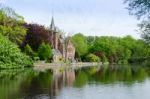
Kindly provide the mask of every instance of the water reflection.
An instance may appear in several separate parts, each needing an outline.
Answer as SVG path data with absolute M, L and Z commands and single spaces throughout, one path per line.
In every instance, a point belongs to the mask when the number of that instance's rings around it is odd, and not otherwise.
M 64 88 L 68 87 L 71 88 L 81 88 L 85 86 L 85 85 L 89 85 L 89 86 L 94 84 L 98 86 L 99 85 L 106 85 L 106 86 L 110 84 L 122 84 L 125 86 L 131 86 L 137 83 L 142 83 L 149 77 L 150 73 L 148 68 L 140 66 L 104 66 L 100 67 L 93 67 L 76 69 L 68 68 L 67 69 L 63 68 L 51 70 L 41 71 L 43 72 L 37 71 L 35 71 L 31 69 L 17 70 L 1 70 L 0 73 L 0 99 L 16 99 L 20 98 L 27 99 L 39 99 L 43 98 L 46 99 L 48 98 L 53 99 L 57 97 Z

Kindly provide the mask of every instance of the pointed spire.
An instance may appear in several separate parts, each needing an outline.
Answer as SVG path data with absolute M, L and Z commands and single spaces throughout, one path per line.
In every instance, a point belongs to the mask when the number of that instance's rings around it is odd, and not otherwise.
M 50 30 L 55 30 L 55 27 L 54 20 L 53 16 L 52 16 L 50 28 Z

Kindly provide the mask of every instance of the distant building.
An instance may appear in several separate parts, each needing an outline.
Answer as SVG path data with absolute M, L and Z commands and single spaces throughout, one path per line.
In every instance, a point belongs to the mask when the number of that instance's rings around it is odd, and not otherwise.
M 71 43 L 71 39 L 70 37 L 64 38 L 63 39 L 62 34 L 59 30 L 55 25 L 54 22 L 54 18 L 52 17 L 50 28 L 49 37 L 50 44 L 52 48 L 53 58 L 53 62 L 58 62 L 63 61 L 68 62 L 72 62 L 74 61 L 75 53 L 75 48 L 72 42 Z

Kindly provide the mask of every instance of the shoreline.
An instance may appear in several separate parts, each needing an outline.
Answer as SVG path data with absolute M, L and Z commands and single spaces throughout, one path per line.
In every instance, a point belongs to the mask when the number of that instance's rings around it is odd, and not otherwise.
M 86 67 L 97 66 L 101 66 L 102 65 L 101 61 L 100 63 L 96 62 L 78 62 L 76 63 L 34 63 L 34 69 L 37 70 L 41 70 L 52 69 L 65 68 L 79 68 Z

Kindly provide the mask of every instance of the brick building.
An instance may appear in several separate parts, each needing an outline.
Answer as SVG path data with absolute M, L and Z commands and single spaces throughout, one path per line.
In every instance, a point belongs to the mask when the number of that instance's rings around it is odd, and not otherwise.
M 72 62 L 74 61 L 75 53 L 75 48 L 71 41 L 71 38 L 69 37 L 66 38 L 62 36 L 62 34 L 56 26 L 55 27 L 53 16 L 52 18 L 50 28 L 49 38 L 52 49 L 53 57 L 53 62 L 58 62 L 62 61 L 67 62 Z

